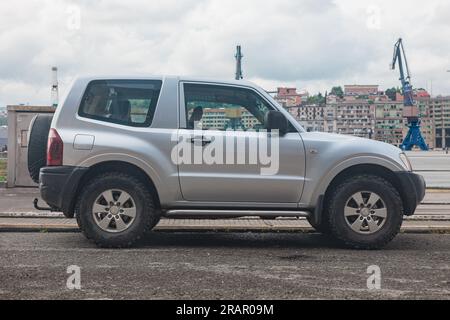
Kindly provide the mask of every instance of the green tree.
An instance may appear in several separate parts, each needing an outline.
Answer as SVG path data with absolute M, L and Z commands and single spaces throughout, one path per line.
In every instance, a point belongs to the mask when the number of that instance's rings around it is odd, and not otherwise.
M 385 93 L 391 100 L 396 101 L 396 93 L 401 91 L 397 88 L 393 87 L 394 88 L 387 89 L 385 92 Z
M 325 102 L 325 97 L 320 92 L 316 95 L 310 96 L 307 101 L 309 104 L 324 104 Z
M 336 86 L 332 88 L 330 94 L 337 96 L 340 98 L 343 98 L 344 94 L 343 90 L 341 86 Z

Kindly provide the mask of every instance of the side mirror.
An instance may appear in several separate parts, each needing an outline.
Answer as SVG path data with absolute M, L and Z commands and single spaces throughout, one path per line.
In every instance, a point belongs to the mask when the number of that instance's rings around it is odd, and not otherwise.
M 268 131 L 274 130 L 278 129 L 279 131 L 280 136 L 284 136 L 287 133 L 288 129 L 288 121 L 284 115 L 279 111 L 268 111 L 265 116 L 265 126 Z

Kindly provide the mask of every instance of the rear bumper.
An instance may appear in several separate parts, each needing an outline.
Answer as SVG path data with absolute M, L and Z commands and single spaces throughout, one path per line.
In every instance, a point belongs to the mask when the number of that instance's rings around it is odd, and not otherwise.
M 42 199 L 55 211 L 61 211 L 68 217 L 73 217 L 73 208 L 75 200 L 77 188 L 82 177 L 88 168 L 68 166 L 59 166 L 55 167 L 45 167 L 41 168 L 39 178 L 39 186 Z
M 413 215 L 417 207 L 421 202 L 424 198 L 426 189 L 426 184 L 424 178 L 420 175 L 410 172 L 396 172 L 400 185 L 400 192 L 403 200 L 404 214 L 408 216 Z

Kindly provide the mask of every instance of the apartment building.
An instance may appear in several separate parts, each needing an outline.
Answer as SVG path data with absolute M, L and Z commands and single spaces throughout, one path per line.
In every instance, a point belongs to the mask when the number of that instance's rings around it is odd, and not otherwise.
M 238 109 L 232 115 L 229 113 L 230 109 L 220 108 L 204 108 L 203 112 L 202 123 L 202 127 L 206 129 L 216 129 L 221 130 L 228 127 L 227 126 L 229 123 L 231 118 L 238 119 L 245 129 L 256 129 L 259 122 L 253 115 L 246 110 Z
M 319 105 L 313 104 L 309 105 L 305 104 L 287 108 L 291 115 L 308 131 L 316 131 L 327 132 L 328 128 L 325 127 L 326 123 L 325 117 L 326 115 L 326 109 L 325 105 Z
M 344 88 L 344 95 L 349 96 L 375 96 L 379 94 L 379 86 L 377 85 L 345 85 Z
M 375 118 L 374 139 L 384 142 L 389 143 L 396 146 L 400 146 L 403 140 L 404 134 L 404 129 L 405 125 L 402 113 L 403 113 L 403 104 L 404 103 L 400 102 L 391 101 L 386 103 L 375 103 L 374 106 Z
M 407 134 L 409 129 L 407 125 L 407 121 L 403 116 L 403 101 L 390 101 L 380 100 L 378 101 L 370 102 L 371 106 L 371 110 L 374 118 L 373 139 L 391 144 L 399 147 L 402 143 L 404 138 Z M 429 111 L 429 104 L 428 100 L 417 101 L 421 118 L 421 132 L 426 142 L 430 148 L 434 148 L 435 144 L 433 119 L 431 117 Z
M 309 95 L 306 91 L 302 92 L 297 92 L 297 88 L 279 87 L 275 96 L 275 100 L 285 108 L 299 106 L 302 102 L 306 102 L 307 99 Z
M 307 104 L 287 108 L 291 115 L 308 131 L 315 131 L 346 134 L 369 138 L 374 133 L 374 119 L 371 105 L 366 100 L 357 100 L 347 101 L 332 99 L 325 105 Z
M 302 126 L 308 131 L 319 131 L 323 132 L 347 134 L 366 138 L 370 138 L 397 146 L 401 145 L 403 138 L 407 133 L 408 129 L 406 121 L 403 117 L 403 102 L 392 101 L 381 99 L 378 101 L 361 100 L 351 99 L 345 100 L 330 99 L 326 106 L 310 105 L 304 105 L 286 108 Z M 434 148 L 435 142 L 433 128 L 433 120 L 428 113 L 428 103 L 420 102 L 419 108 L 423 117 L 421 127 L 423 136 L 430 148 Z
M 450 147 L 450 95 L 445 97 L 438 97 L 430 99 L 429 102 L 430 107 L 429 108 L 430 116 L 433 120 L 434 131 L 434 142 L 436 148 L 445 148 Z
M 418 109 L 421 122 L 421 131 L 424 138 L 430 149 L 436 148 L 436 140 L 434 118 L 432 117 L 431 106 L 431 101 L 430 96 L 424 89 L 418 89 L 414 97 Z M 405 119 L 404 133 L 406 136 L 408 129 L 407 124 Z
M 325 122 L 324 126 L 327 132 L 332 132 L 336 133 L 353 135 L 368 138 L 372 138 L 375 128 L 374 106 L 367 100 L 360 99 L 348 101 L 344 100 L 327 103 L 324 116 L 325 116 Z
M 403 98 L 399 93 L 396 101 L 391 101 L 383 92 L 379 91 L 378 85 L 346 85 L 344 97 L 340 98 L 333 95 L 328 95 L 326 105 L 307 104 L 303 102 L 302 104 L 285 106 L 294 118 L 308 131 L 317 131 L 346 134 L 373 139 L 391 144 L 396 146 L 400 146 L 408 132 L 407 120 L 403 116 Z M 443 97 L 431 99 L 429 95 L 423 88 L 415 91 L 415 99 L 421 119 L 421 130 L 423 136 L 430 148 L 450 147 L 450 97 Z M 284 94 L 297 92 L 294 87 L 289 90 L 277 92 Z

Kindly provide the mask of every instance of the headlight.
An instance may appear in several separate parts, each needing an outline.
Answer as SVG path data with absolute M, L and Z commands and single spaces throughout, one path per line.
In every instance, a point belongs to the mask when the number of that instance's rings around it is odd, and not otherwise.
M 408 171 L 412 171 L 412 166 L 408 158 L 405 153 L 400 153 L 400 155 L 399 156 L 402 162 L 405 166 L 405 167 Z

